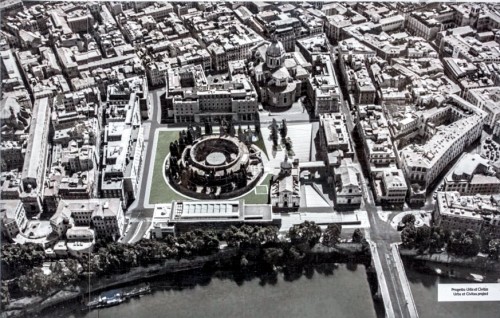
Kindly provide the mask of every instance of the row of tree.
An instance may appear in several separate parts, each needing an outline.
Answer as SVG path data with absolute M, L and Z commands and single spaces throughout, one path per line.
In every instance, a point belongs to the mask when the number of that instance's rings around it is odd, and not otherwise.
M 219 238 L 216 232 L 209 230 L 196 230 L 182 234 L 178 237 L 168 236 L 162 240 L 142 240 L 134 244 L 124 244 L 113 242 L 98 249 L 97 253 L 93 253 L 90 257 L 86 255 L 80 260 L 85 272 L 97 276 L 102 276 L 111 274 L 128 272 L 131 268 L 139 266 L 146 266 L 160 263 L 168 259 L 192 258 L 198 256 L 204 256 L 213 254 L 219 251 Z
M 460 256 L 472 257 L 477 255 L 481 251 L 482 243 L 481 237 L 472 229 L 466 231 L 454 230 L 450 232 L 446 231 L 439 227 L 435 226 L 430 227 L 426 225 L 419 227 L 415 227 L 415 217 L 410 214 L 403 217 L 402 221 L 404 228 L 401 233 L 402 245 L 406 248 L 413 249 L 417 249 L 419 253 L 429 252 L 430 253 L 441 251 L 445 248 L 447 252 Z
M 301 263 L 305 258 L 308 251 L 320 242 L 323 246 L 332 247 L 341 242 L 341 236 L 342 228 L 340 224 L 330 224 L 324 231 L 314 222 L 307 221 L 293 226 L 289 229 L 287 237 L 291 240 L 289 243 L 280 242 L 282 244 L 264 248 L 260 257 L 261 261 L 270 266 L 282 265 L 293 266 Z M 368 252 L 368 244 L 364 237 L 363 233 L 360 229 L 356 229 L 352 236 L 352 243 L 362 243 L 364 252 Z
M 291 149 L 291 142 L 290 138 L 286 138 L 288 130 L 287 126 L 286 119 L 282 119 L 281 127 L 278 127 L 278 125 L 276 119 L 273 119 L 270 127 L 271 133 L 271 139 L 273 142 L 274 149 L 275 147 L 276 149 L 278 145 L 279 135 L 281 135 L 282 139 L 288 143 Z
M 340 242 L 342 227 L 340 224 L 329 224 L 323 233 L 321 229 L 315 222 L 306 221 L 302 223 L 292 226 L 289 230 L 288 235 L 292 244 L 296 246 L 307 246 L 311 248 L 321 240 L 321 244 L 328 247 L 333 247 Z M 352 238 L 352 243 L 362 243 L 365 241 L 363 233 L 360 229 L 356 229 L 353 233 Z
M 232 226 L 223 232 L 217 232 L 210 230 L 196 230 L 182 234 L 176 237 L 170 235 L 161 240 L 142 240 L 134 244 L 124 244 L 113 242 L 97 242 L 93 253 L 77 257 L 70 256 L 64 260 L 53 262 L 50 268 L 51 274 L 45 274 L 41 267 L 45 259 L 43 250 L 39 245 L 29 244 L 22 245 L 14 244 L 2 244 L 2 269 L 11 272 L 11 277 L 16 278 L 17 284 L 16 290 L 21 291 L 23 295 L 40 295 L 44 296 L 92 276 L 99 277 L 128 272 L 134 267 L 160 264 L 169 259 L 187 259 L 198 256 L 214 255 L 220 250 L 220 242 L 226 242 L 228 246 L 239 250 L 239 266 L 244 267 L 251 261 L 264 264 L 272 268 L 277 265 L 285 263 L 290 264 L 301 262 L 309 250 L 321 241 L 323 245 L 332 247 L 339 243 L 342 229 L 340 225 L 330 225 L 323 233 L 319 226 L 313 222 L 306 222 L 290 227 L 287 237 L 290 241 L 279 239 L 278 227 L 270 226 L 265 227 L 246 225 L 239 227 Z M 353 233 L 352 241 L 358 243 L 367 243 L 361 231 L 357 230 Z M 4 284 L 2 288 L 2 295 L 6 300 L 9 295 L 9 288 Z

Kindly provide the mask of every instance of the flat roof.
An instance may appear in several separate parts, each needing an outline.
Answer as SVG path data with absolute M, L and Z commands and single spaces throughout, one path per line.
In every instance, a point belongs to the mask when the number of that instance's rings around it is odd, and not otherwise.
M 173 202 L 172 215 L 172 220 L 177 219 L 188 219 L 211 218 L 239 218 L 240 214 L 239 201 L 205 201 L 203 202 Z
M 39 169 L 43 169 L 43 167 L 39 167 L 40 158 L 44 157 L 46 154 L 41 152 L 47 148 L 42 145 L 47 144 L 46 138 L 49 136 L 44 132 L 48 131 L 48 127 L 50 123 L 48 119 L 50 115 L 48 111 L 49 103 L 49 98 L 47 97 L 35 100 L 34 110 L 32 118 L 27 148 L 24 161 L 22 178 L 36 178 Z

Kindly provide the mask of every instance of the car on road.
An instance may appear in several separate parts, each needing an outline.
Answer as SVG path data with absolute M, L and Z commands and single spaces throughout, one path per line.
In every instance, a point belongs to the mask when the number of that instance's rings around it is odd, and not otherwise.
M 262 105 L 259 105 L 258 108 L 259 111 L 263 111 L 264 110 Z

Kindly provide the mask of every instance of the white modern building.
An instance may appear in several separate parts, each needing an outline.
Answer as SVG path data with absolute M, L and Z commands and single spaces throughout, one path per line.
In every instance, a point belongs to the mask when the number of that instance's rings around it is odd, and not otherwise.
M 279 227 L 281 224 L 281 218 L 277 215 L 273 215 L 271 205 L 267 204 L 247 204 L 242 200 L 220 200 L 216 201 L 174 201 L 169 204 L 157 204 L 154 211 L 150 233 L 152 238 L 160 239 L 168 235 L 175 235 L 184 233 L 193 230 L 206 228 L 211 230 L 222 231 L 226 230 L 229 226 L 240 226 L 245 224 L 266 226 L 271 225 Z

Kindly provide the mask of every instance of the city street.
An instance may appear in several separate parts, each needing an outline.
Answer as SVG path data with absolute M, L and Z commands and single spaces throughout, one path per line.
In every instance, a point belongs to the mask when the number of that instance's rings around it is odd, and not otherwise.
M 140 179 L 139 194 L 137 199 L 131 204 L 126 213 L 126 218 L 128 222 L 122 242 L 127 243 L 132 243 L 141 239 L 151 225 L 151 219 L 153 215 L 153 208 L 144 208 L 150 195 L 147 192 L 147 186 L 149 174 L 153 172 L 153 155 L 154 147 L 153 142 L 155 133 L 158 128 L 167 126 L 161 124 L 161 108 L 160 97 L 166 89 L 162 88 L 149 92 L 151 112 L 149 119 L 144 122 L 145 129 L 143 159 L 142 171 Z

